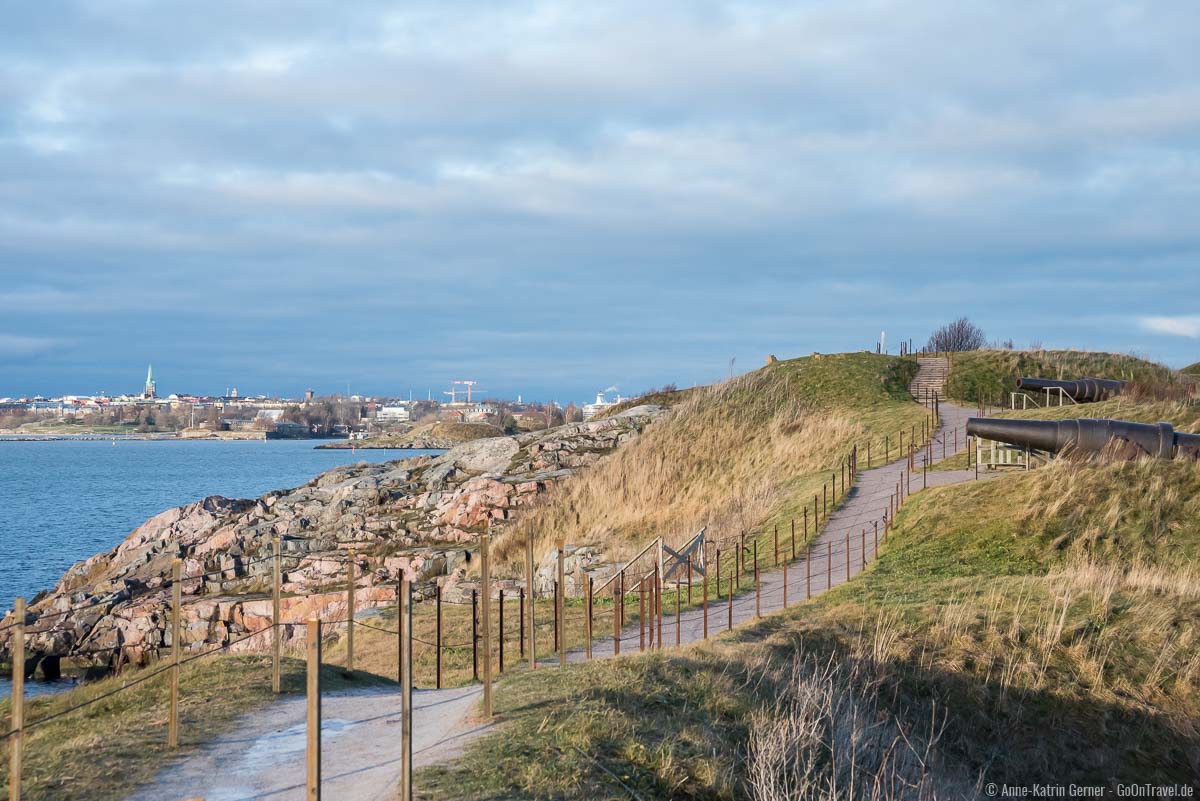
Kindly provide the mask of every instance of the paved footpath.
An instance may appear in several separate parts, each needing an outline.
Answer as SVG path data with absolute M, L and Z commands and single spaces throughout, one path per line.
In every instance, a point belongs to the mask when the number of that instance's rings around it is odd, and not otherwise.
M 240 721 L 232 730 L 172 762 L 155 781 L 129 797 L 126 801 L 172 801 L 199 798 L 209 801 L 299 801 L 304 798 L 305 754 L 305 698 L 289 696 Z M 400 776 L 400 693 L 391 687 L 323 694 L 322 698 L 322 734 L 323 794 L 338 801 L 393 801 Z M 807 593 L 815 596 L 856 576 L 875 555 L 874 525 L 881 529 L 891 495 L 904 476 L 906 463 L 902 460 L 877 468 L 860 470 L 852 489 L 815 538 L 808 572 L 801 551 L 787 569 L 788 605 L 802 601 Z M 414 691 L 414 767 L 447 762 L 460 754 L 464 745 L 489 728 L 473 718 L 482 689 L 474 685 L 455 689 Z M 971 411 L 944 401 L 941 405 L 941 426 L 934 441 L 934 459 L 941 458 L 944 437 L 947 456 L 965 449 L 964 424 Z M 772 554 L 760 554 L 761 608 L 763 615 L 783 608 L 784 570 L 773 566 Z M 703 612 L 697 609 L 682 613 L 677 637 L 682 644 L 695 642 L 703 638 Z M 732 601 L 733 625 L 750 621 L 756 616 L 756 594 L 744 593 Z M 727 628 L 730 614 L 727 597 L 709 604 L 709 631 L 711 636 Z M 928 486 L 958 483 L 975 477 L 974 470 L 928 472 Z M 621 653 L 637 652 L 639 629 L 634 624 L 621 631 Z M 664 608 L 663 639 L 670 649 L 676 641 L 676 618 Z M 594 640 L 593 655 L 597 658 L 612 656 L 612 635 Z M 923 475 L 919 468 L 908 478 L 913 492 L 920 490 Z M 571 662 L 581 661 L 586 653 L 581 647 L 568 653 Z

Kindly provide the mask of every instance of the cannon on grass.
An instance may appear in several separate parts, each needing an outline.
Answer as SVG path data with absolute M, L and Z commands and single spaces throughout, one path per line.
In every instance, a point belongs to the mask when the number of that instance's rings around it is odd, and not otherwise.
M 1106 451 L 1132 458 L 1140 456 L 1200 460 L 1200 434 L 1177 433 L 1169 423 L 1150 424 L 1108 419 L 1074 419 L 1057 421 L 986 418 L 969 418 L 966 428 L 967 435 L 1051 453 L 1099 454 Z
M 1066 381 L 1027 377 L 1019 377 L 1016 384 L 1019 389 L 1039 391 L 1050 390 L 1060 390 L 1071 399 L 1078 403 L 1095 402 L 1105 400 L 1121 393 L 1126 385 L 1124 381 L 1096 378 L 1087 378 Z

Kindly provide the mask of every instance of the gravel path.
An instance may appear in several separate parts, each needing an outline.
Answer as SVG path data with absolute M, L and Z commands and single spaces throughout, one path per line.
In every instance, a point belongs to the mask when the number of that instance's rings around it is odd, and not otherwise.
M 171 763 L 156 781 L 129 797 L 126 801 L 170 801 L 199 798 L 209 801 L 298 801 L 304 798 L 305 698 L 293 697 L 279 700 L 263 711 L 246 717 L 229 732 Z M 400 771 L 400 693 L 390 688 L 367 689 L 323 695 L 322 753 L 324 797 L 341 801 L 390 801 L 395 797 Z M 787 570 L 787 593 L 789 605 L 838 585 L 858 574 L 866 563 L 875 557 L 875 523 L 881 532 L 890 497 L 905 472 L 905 462 L 862 470 L 843 503 L 830 517 L 813 543 L 812 560 L 807 576 L 801 547 Z M 478 685 L 446 690 L 414 691 L 414 767 L 446 762 L 460 754 L 463 746 L 489 728 L 472 719 L 482 690 Z M 784 607 L 784 570 L 774 567 L 772 555 L 760 553 L 761 609 L 763 615 Z M 971 411 L 943 401 L 940 428 L 935 439 L 935 458 L 941 458 L 944 437 L 947 456 L 955 452 L 953 433 L 958 428 L 958 452 L 966 448 L 962 428 Z M 685 644 L 703 639 L 703 611 L 691 609 L 680 616 L 678 639 Z M 709 601 L 709 636 L 728 628 L 730 603 L 726 598 Z M 732 618 L 734 626 L 756 617 L 755 593 L 745 593 L 732 601 Z M 928 472 L 929 487 L 975 479 L 974 470 Z M 621 652 L 628 654 L 638 650 L 639 631 L 635 624 L 621 631 Z M 669 649 L 676 641 L 676 619 L 664 609 L 663 638 Z M 612 656 L 612 636 L 595 640 L 592 654 L 597 658 Z M 919 491 L 923 477 L 919 469 L 910 476 L 912 492 Z M 585 659 L 584 648 L 567 653 L 572 663 Z M 554 657 L 541 663 L 550 667 L 558 661 Z

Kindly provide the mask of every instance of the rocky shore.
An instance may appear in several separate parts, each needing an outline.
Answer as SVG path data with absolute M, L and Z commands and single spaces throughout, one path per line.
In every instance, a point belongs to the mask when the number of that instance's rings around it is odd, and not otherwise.
M 26 648 L 31 665 L 53 674 L 65 656 L 77 667 L 144 663 L 168 645 L 169 579 L 174 558 L 183 559 L 183 648 L 193 651 L 240 640 L 231 650 L 255 650 L 270 644 L 272 540 L 281 537 L 284 639 L 310 616 L 345 617 L 346 562 L 352 549 L 358 607 L 393 604 L 399 575 L 424 583 L 445 575 L 447 597 L 470 595 L 465 579 L 472 539 L 491 524 L 504 526 L 557 481 L 591 465 L 633 437 L 664 412 L 659 406 L 640 406 L 615 417 L 514 436 L 475 440 L 436 456 L 338 468 L 322 474 L 301 487 L 272 492 L 253 500 L 211 497 L 161 513 L 138 527 L 115 549 L 73 565 L 51 591 L 38 594 L 28 606 Z M 572 584 L 579 586 L 587 572 L 603 569 L 593 549 L 568 550 Z M 0 625 L 0 661 L 7 662 L 10 652 L 11 612 Z M 538 583 L 549 584 L 556 554 L 544 554 Z

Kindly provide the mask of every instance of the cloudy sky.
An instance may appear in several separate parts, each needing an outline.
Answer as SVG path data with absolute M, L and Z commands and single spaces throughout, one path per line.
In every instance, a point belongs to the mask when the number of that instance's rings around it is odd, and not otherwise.
M 1138 352 L 1177 366 L 1200 359 L 1200 15 L 1195 2 L 863 2 L 452 3 L 92 1 L 6 4 L 0 35 L 0 395 L 135 390 L 152 361 L 164 391 L 322 392 L 441 393 L 451 379 L 476 378 L 489 393 L 578 401 L 611 384 L 630 392 L 670 382 L 686 386 L 759 365 L 764 358 L 867 347 L 880 335 L 922 341 L 937 323 L 966 313 L 997 340 Z

